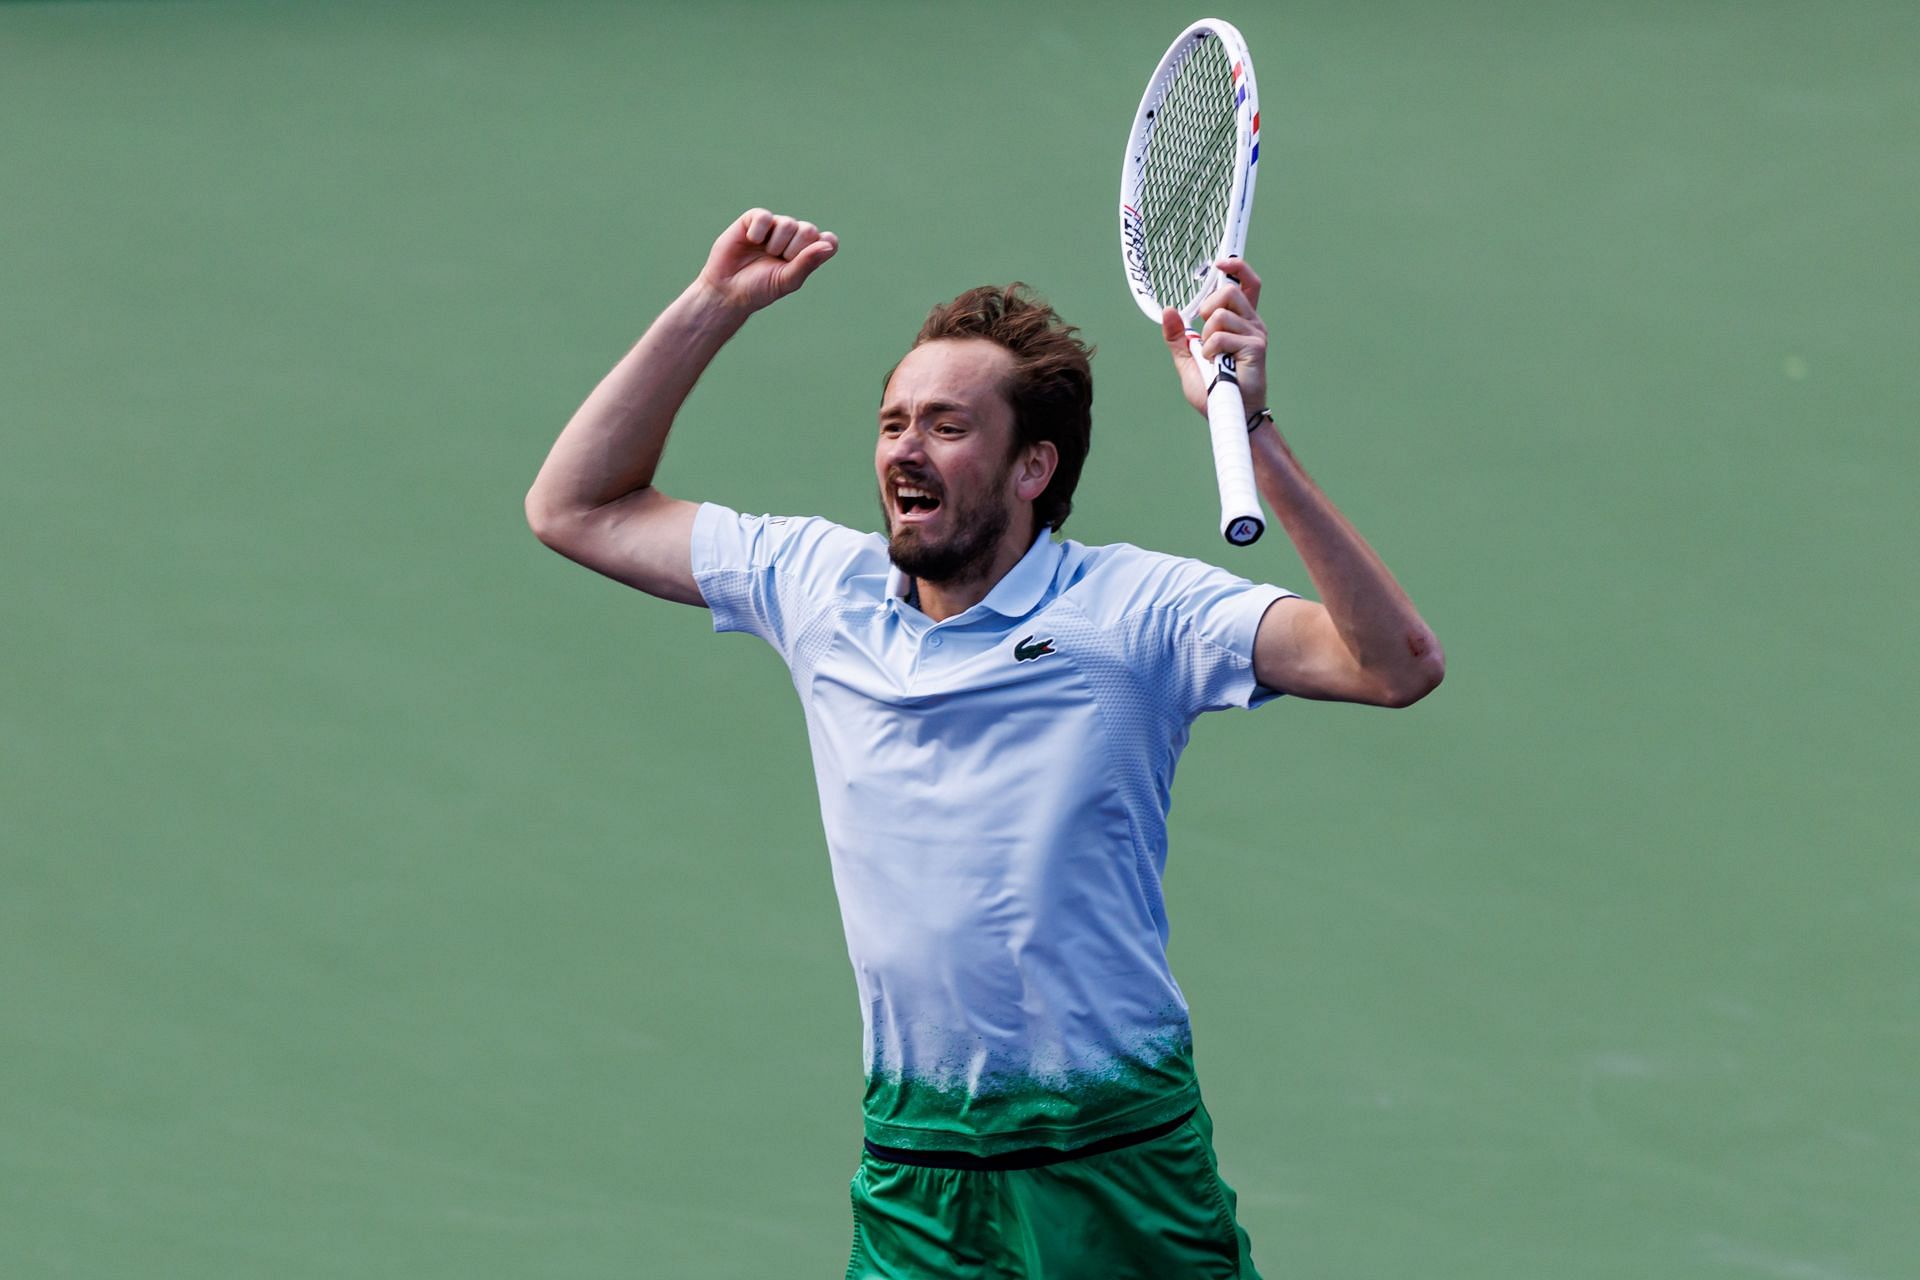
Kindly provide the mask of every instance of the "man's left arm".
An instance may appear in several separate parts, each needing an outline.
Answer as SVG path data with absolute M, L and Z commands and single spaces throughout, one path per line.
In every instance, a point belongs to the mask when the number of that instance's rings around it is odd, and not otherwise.
M 1258 628 L 1254 649 L 1254 676 L 1264 686 L 1298 696 L 1404 708 L 1432 691 L 1444 676 L 1444 656 L 1436 637 L 1379 556 L 1298 463 L 1270 418 L 1259 425 L 1250 438 L 1259 491 L 1299 553 L 1321 600 L 1281 599 L 1268 607 Z M 1237 258 L 1218 264 L 1237 278 L 1203 303 L 1202 352 L 1209 357 L 1233 354 L 1248 409 L 1267 406 L 1266 329 L 1257 312 L 1260 278 Z M 1189 356 L 1178 312 L 1163 315 L 1163 332 L 1189 400 L 1205 416 L 1205 388 L 1201 372 Z

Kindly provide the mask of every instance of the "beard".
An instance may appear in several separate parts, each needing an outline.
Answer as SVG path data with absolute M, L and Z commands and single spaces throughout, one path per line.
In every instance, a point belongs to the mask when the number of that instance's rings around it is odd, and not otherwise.
M 944 585 L 977 580 L 989 570 L 999 543 L 1012 523 L 1009 506 L 990 495 L 977 504 L 965 507 L 948 506 L 951 531 L 944 539 L 930 539 L 920 526 L 895 527 L 885 492 L 880 496 L 884 522 L 889 533 L 888 550 L 892 563 L 913 578 Z

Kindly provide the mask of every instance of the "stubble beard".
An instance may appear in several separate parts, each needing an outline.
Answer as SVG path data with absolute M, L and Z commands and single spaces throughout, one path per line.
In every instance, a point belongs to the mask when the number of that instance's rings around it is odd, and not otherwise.
M 1000 542 L 1012 524 L 1009 505 L 990 497 L 975 507 L 952 509 L 953 532 L 943 541 L 927 541 L 918 526 L 895 527 L 885 492 L 881 492 L 882 515 L 889 533 L 888 550 L 892 563 L 913 578 L 940 585 L 963 584 L 982 578 L 990 569 Z

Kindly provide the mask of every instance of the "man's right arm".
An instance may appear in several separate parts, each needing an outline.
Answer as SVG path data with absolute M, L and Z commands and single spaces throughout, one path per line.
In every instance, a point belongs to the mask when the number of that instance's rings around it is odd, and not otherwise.
M 807 223 L 756 208 L 737 218 L 717 240 L 697 280 L 671 304 L 577 410 L 556 441 L 526 498 L 527 522 L 544 544 L 585 566 L 661 598 L 694 605 L 705 604 L 690 566 L 695 504 L 668 497 L 652 485 L 673 419 L 707 365 L 752 313 L 795 291 L 837 248 L 837 239 Z

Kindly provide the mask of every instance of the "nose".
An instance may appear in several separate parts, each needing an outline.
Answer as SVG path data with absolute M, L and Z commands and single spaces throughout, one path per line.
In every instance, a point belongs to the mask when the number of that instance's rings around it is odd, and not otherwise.
M 924 460 L 924 436 L 916 425 L 908 425 L 897 434 L 882 437 L 880 446 L 881 456 L 890 464 L 912 463 Z

